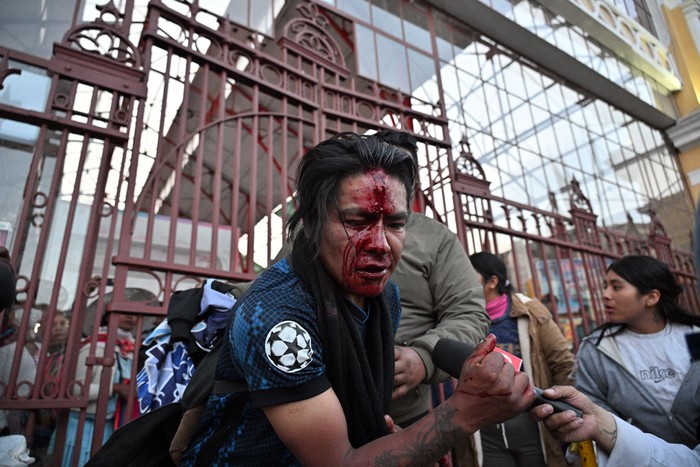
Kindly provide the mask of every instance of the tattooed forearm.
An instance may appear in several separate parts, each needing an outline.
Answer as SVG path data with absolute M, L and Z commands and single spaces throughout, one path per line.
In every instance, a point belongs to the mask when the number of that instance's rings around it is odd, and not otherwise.
M 447 404 L 442 404 L 434 410 L 434 423 L 421 428 L 409 442 L 404 444 L 403 449 L 394 448 L 384 452 L 375 459 L 375 465 L 380 466 L 431 466 L 453 447 L 458 441 L 467 439 L 468 433 L 453 421 L 457 411 Z
M 617 428 L 610 430 L 603 429 L 602 431 L 610 438 L 610 442 L 611 442 L 613 446 L 616 442 L 617 436 Z

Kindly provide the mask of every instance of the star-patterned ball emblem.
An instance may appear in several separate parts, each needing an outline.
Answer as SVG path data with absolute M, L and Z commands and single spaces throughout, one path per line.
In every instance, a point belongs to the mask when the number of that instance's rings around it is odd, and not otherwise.
M 289 373 L 295 373 L 306 367 L 312 360 L 313 353 L 310 335 L 304 328 L 294 321 L 283 321 L 274 326 L 267 335 L 265 343 L 265 351 L 268 359 L 274 366 L 282 371 Z

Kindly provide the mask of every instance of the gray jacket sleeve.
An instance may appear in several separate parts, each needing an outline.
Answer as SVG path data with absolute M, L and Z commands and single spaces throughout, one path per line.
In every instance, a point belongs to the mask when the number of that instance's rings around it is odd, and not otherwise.
M 615 413 L 607 403 L 608 395 L 608 385 L 605 373 L 605 367 L 601 362 L 602 355 L 590 340 L 585 340 L 581 345 L 578 351 L 575 369 L 575 374 L 576 388 L 586 395 L 596 404 L 611 412 Z
M 633 466 L 645 467 L 660 466 L 685 466 L 700 465 L 700 444 L 693 449 L 681 444 L 671 444 L 651 434 L 645 433 L 615 416 L 617 427 L 617 439 L 612 452 L 608 455 L 598 450 L 598 467 Z

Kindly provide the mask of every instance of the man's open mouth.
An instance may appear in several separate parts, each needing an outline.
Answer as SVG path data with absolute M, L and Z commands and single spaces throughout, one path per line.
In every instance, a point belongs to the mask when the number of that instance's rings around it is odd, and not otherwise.
M 357 269 L 358 273 L 368 276 L 381 276 L 386 273 L 388 269 L 388 265 L 366 265 L 368 266 L 358 267 Z

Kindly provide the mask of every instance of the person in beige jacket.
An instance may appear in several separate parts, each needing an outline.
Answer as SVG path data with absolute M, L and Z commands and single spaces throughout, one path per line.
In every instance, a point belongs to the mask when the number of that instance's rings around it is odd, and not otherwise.
M 502 260 L 494 254 L 482 252 L 469 257 L 481 281 L 486 302 L 486 309 L 492 322 L 490 332 L 496 335 L 498 347 L 523 359 L 523 371 L 530 376 L 535 386 L 542 388 L 548 388 L 554 385 L 570 385 L 574 383 L 572 375 L 574 358 L 566 341 L 547 308 L 539 301 L 514 292 L 508 278 L 506 267 Z M 567 466 L 560 442 L 554 439 L 544 427 L 530 420 L 527 414 L 523 414 L 501 424 L 485 427 L 473 436 L 470 443 L 465 443 L 458 456 L 459 467 L 471 465 L 527 467 L 546 466 Z

